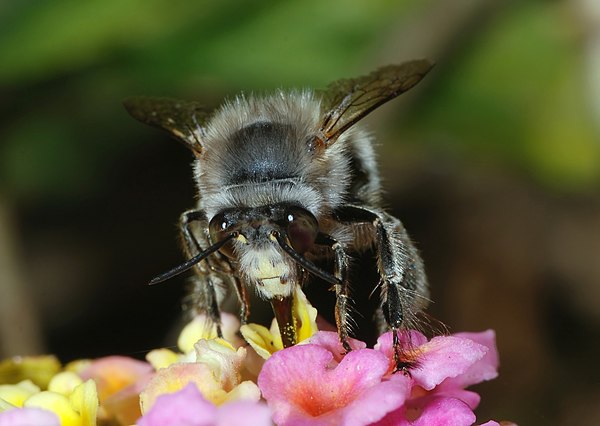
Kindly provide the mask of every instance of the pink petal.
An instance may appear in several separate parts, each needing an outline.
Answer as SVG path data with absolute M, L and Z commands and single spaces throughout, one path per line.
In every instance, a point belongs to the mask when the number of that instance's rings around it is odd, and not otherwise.
M 455 377 L 464 373 L 488 352 L 488 348 L 469 339 L 452 336 L 435 336 L 431 341 L 423 343 L 424 336 L 411 331 L 410 342 L 412 349 L 406 349 L 406 354 L 415 361 L 416 365 L 409 370 L 416 384 L 427 390 L 431 390 L 446 379 L 450 377 Z M 381 335 L 375 348 L 386 354 L 391 364 L 394 362 L 392 342 L 392 332 Z
M 169 394 L 160 395 L 148 413 L 138 420 L 137 425 L 140 426 L 211 426 L 215 424 L 218 409 L 204 398 L 194 384 L 189 384 L 178 392 Z
M 333 354 L 324 348 L 313 344 L 292 347 L 275 353 L 266 362 L 258 379 L 258 384 L 273 413 L 273 418 L 278 425 L 365 425 L 378 420 L 386 414 L 402 405 L 410 392 L 409 379 L 400 375 L 392 381 L 380 382 L 388 367 L 388 362 L 384 355 L 371 349 L 356 350 L 347 354 L 339 364 L 335 363 Z
M 410 411 L 416 408 L 421 412 L 417 419 L 411 422 L 411 426 L 469 426 L 474 424 L 476 418 L 470 407 L 463 402 L 457 399 L 433 396 L 434 397 L 425 397 L 420 401 L 411 401 L 411 406 Z
M 453 386 L 465 388 L 471 385 L 496 378 L 498 375 L 499 358 L 495 340 L 495 333 L 492 329 L 487 331 L 476 333 L 458 333 L 453 335 L 456 337 L 465 338 L 484 346 L 489 349 L 482 358 L 475 363 L 464 373 L 450 380 Z
M 333 354 L 335 361 L 339 363 L 343 358 L 346 352 L 341 343 L 337 332 L 324 331 L 320 331 L 308 339 L 308 343 L 314 344 L 323 347 Z M 366 343 L 355 339 L 350 338 L 349 341 L 350 346 L 353 350 L 357 350 L 366 348 Z
M 442 387 L 446 384 L 446 380 L 442 384 L 435 388 L 433 392 L 434 392 L 436 396 L 441 396 L 451 398 L 459 399 L 465 403 L 473 410 L 478 406 L 481 399 L 480 395 L 475 392 L 459 388 L 449 386 L 447 387 Z
M 456 399 L 450 398 L 427 396 L 425 397 L 407 401 L 406 405 L 395 411 L 387 415 L 380 421 L 370 426 L 469 426 L 473 424 L 475 420 L 475 416 L 469 407 L 461 401 Z
M 12 409 L 0 413 L 0 426 L 25 426 L 29 425 L 48 426 L 60 426 L 60 421 L 56 414 L 47 410 L 36 408 L 18 408 Z
M 260 403 L 248 401 L 234 401 L 222 405 L 218 410 L 215 426 L 249 425 L 256 426 L 272 426 L 271 413 L 268 407 L 264 403 Z
M 108 356 L 94 361 L 79 374 L 83 380 L 94 379 L 98 388 L 99 398 L 101 403 L 106 399 L 117 392 L 133 384 L 144 377 L 145 381 L 154 371 L 153 367 L 148 363 L 124 356 Z

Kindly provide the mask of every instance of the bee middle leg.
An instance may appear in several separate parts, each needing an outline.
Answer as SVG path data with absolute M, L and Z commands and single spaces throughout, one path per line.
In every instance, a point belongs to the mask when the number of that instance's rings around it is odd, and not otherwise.
M 346 353 L 352 351 L 348 341 L 350 328 L 349 321 L 349 302 L 348 263 L 348 256 L 341 243 L 340 243 L 328 235 L 323 234 L 319 234 L 316 243 L 330 247 L 334 254 L 334 276 L 339 279 L 340 283 L 334 286 L 336 294 L 335 316 L 336 324 L 340 341 Z
M 396 365 L 396 371 L 405 370 L 409 363 L 403 356 L 399 334 L 401 329 L 415 325 L 416 313 L 427 305 L 428 287 L 423 265 L 421 258 L 400 221 L 379 208 L 351 205 L 347 205 L 336 211 L 339 220 L 348 223 L 370 223 L 373 227 L 378 269 L 381 279 L 381 310 L 388 328 L 392 330 L 393 336 L 394 357 Z

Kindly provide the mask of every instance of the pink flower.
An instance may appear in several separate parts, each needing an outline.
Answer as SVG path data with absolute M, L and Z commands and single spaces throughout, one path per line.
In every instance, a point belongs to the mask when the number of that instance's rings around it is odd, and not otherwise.
M 489 351 L 487 347 L 465 337 L 449 336 L 436 336 L 430 342 L 420 333 L 412 331 L 408 337 L 403 339 L 411 344 L 405 350 L 406 354 L 416 365 L 409 369 L 410 373 L 416 384 L 427 390 L 431 390 L 448 378 L 454 378 L 462 375 L 480 360 Z M 394 367 L 394 362 L 392 342 L 392 332 L 388 332 L 379 337 L 375 349 L 381 351 L 389 358 L 391 372 Z M 458 381 L 457 384 L 472 381 L 467 379 Z M 474 383 L 481 381 L 477 379 Z
M 429 341 L 420 333 L 412 331 L 401 334 L 403 352 L 414 364 L 406 374 L 392 372 L 395 366 L 392 343 L 392 332 L 381 336 L 374 350 L 366 349 L 363 342 L 351 340 L 352 351 L 346 355 L 335 332 L 320 332 L 309 339 L 309 343 L 278 351 L 267 360 L 258 379 L 258 384 L 273 413 L 274 421 L 280 425 L 300 426 L 304 425 L 451 426 L 473 425 L 476 419 L 473 410 L 479 402 L 479 395 L 464 388 L 468 386 L 497 376 L 498 359 L 492 331 L 435 337 Z
M 57 415 L 50 411 L 38 408 L 15 408 L 0 413 L 0 426 L 14 426 L 33 425 L 56 426 L 60 426 L 60 421 Z
M 205 399 L 193 383 L 188 385 L 176 393 L 166 394 L 159 396 L 150 411 L 137 421 L 137 426 L 212 426 L 247 425 L 264 426 L 271 425 L 270 413 L 267 407 L 261 403 L 246 401 L 237 401 L 226 403 L 218 407 Z
M 474 424 L 476 418 L 474 414 L 467 404 L 458 399 L 442 397 L 429 397 L 426 401 L 422 401 L 421 407 L 416 407 L 408 400 L 406 406 L 389 414 L 384 418 L 372 426 L 469 426 Z
M 371 349 L 358 349 L 347 354 L 337 363 L 333 352 L 315 343 L 291 347 L 274 353 L 266 362 L 258 379 L 258 384 L 273 413 L 273 417 L 277 425 L 363 425 L 372 423 L 380 419 L 388 413 L 402 406 L 410 392 L 410 379 L 403 375 L 396 375 L 391 380 L 382 381 L 388 367 L 388 361 L 382 353 Z
M 146 362 L 123 356 L 108 356 L 93 361 L 78 374 L 84 379 L 93 379 L 97 384 L 100 403 L 103 408 L 102 417 L 108 419 L 114 418 L 121 424 L 132 424 L 141 414 L 139 400 L 139 394 L 154 374 L 154 368 Z

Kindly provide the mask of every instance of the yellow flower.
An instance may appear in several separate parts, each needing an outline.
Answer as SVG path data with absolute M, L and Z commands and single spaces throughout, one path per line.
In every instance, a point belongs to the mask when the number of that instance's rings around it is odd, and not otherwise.
M 269 359 L 270 355 L 279 350 L 283 349 L 283 345 L 277 321 L 273 320 L 270 330 L 259 324 L 250 324 L 244 325 L 239 329 L 245 339 L 252 347 L 258 355 L 265 359 Z M 296 331 L 298 344 L 313 336 L 318 330 L 316 323 L 317 311 L 308 301 L 305 295 L 299 287 L 296 287 L 293 303 L 293 314 L 295 321 L 299 326 Z
M 36 393 L 32 395 L 24 401 L 23 407 L 41 408 L 53 412 L 59 417 L 62 426 L 96 426 L 96 418 L 98 406 L 98 397 L 94 381 L 90 379 L 73 387 L 71 391 L 66 394 L 56 392 L 48 390 Z M 65 391 L 74 383 L 73 377 L 67 376 L 62 376 L 57 378 L 53 386 L 60 391 Z
M 22 407 L 24 402 L 31 396 L 40 392 L 40 388 L 31 381 L 29 380 L 24 380 L 16 384 L 6 384 L 0 385 L 0 412 L 6 409 L 14 407 Z
M 60 371 L 61 365 L 57 358 L 51 355 L 37 356 L 15 357 L 0 361 L 0 383 L 7 383 L 12 384 L 20 382 L 24 380 L 29 380 L 39 387 L 43 389 L 47 388 L 49 382 L 52 377 Z

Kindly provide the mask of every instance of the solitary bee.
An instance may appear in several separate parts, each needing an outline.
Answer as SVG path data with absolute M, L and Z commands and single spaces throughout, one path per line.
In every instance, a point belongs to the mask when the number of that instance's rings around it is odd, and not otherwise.
M 386 327 L 393 331 L 397 367 L 402 368 L 399 330 L 415 325 L 416 315 L 427 305 L 428 287 L 422 261 L 401 222 L 381 208 L 380 180 L 370 137 L 355 124 L 373 110 L 411 88 L 423 78 L 432 66 L 427 60 L 417 60 L 381 68 L 365 76 L 337 81 L 322 91 L 280 91 L 268 96 L 240 96 L 211 113 L 195 102 L 160 98 L 132 98 L 125 102 L 126 109 L 137 120 L 166 130 L 190 149 L 194 155 L 193 170 L 199 196 L 196 208 L 184 212 L 180 218 L 180 229 L 187 261 L 150 281 L 156 284 L 193 267 L 197 272 L 191 295 L 196 310 L 207 313 L 219 330 L 220 306 L 225 288 L 234 288 L 239 299 L 241 321 L 246 323 L 249 313 L 249 289 L 271 303 L 286 348 L 296 343 L 296 326 L 291 312 L 295 286 L 302 286 L 315 277 L 331 284 L 336 294 L 335 317 L 340 340 L 345 350 L 349 351 L 351 268 L 349 264 L 350 255 L 374 249 L 379 274 L 380 312 Z M 332 259 L 330 271 L 317 264 L 324 258 Z

